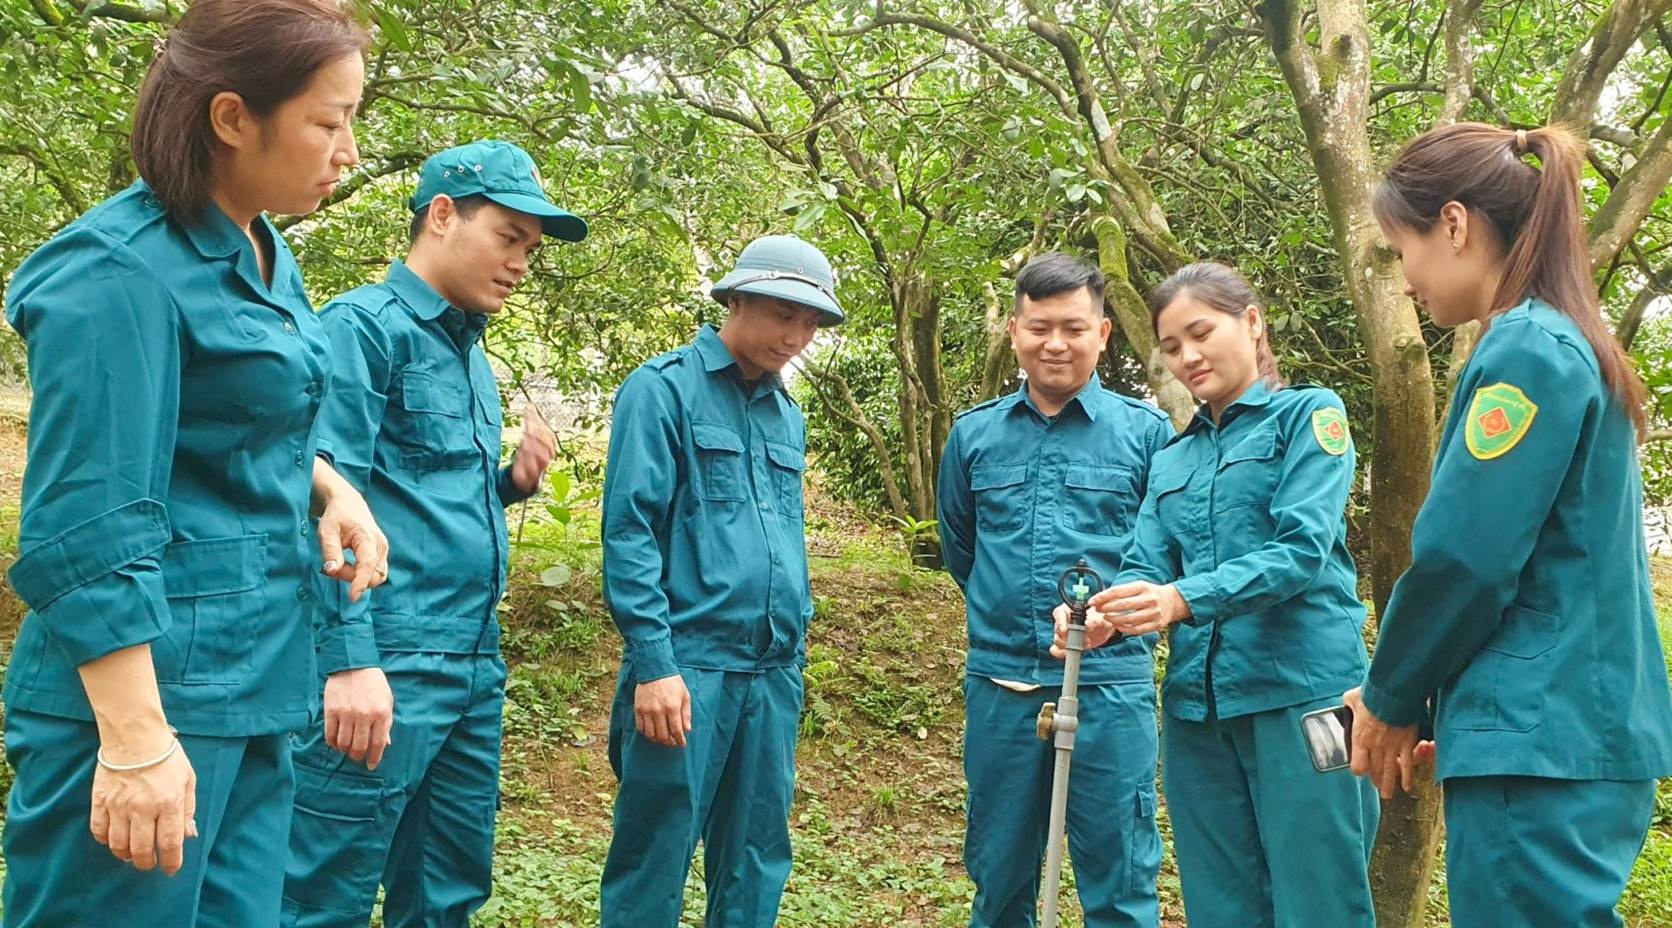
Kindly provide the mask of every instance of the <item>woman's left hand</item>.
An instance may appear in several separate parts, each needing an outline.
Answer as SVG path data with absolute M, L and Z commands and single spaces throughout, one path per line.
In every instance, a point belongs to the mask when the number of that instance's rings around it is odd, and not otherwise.
M 1094 595 L 1089 602 L 1090 608 L 1095 609 L 1120 632 L 1129 636 L 1139 636 L 1161 631 L 1191 615 L 1188 605 L 1173 585 L 1163 586 L 1144 581 L 1138 581 L 1110 587 Z
M 356 602 L 367 590 L 383 584 L 388 578 L 388 542 L 369 510 L 364 498 L 324 460 L 315 462 L 314 498 L 323 504 L 317 532 L 323 560 L 322 573 L 349 584 L 349 601 Z M 355 563 L 346 563 L 345 550 L 354 552 Z

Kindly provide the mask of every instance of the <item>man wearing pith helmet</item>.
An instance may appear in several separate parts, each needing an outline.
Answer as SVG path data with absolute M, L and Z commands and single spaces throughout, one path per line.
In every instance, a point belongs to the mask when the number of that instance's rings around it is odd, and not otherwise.
M 389 559 L 390 582 L 357 601 L 322 590 L 315 641 L 324 682 L 323 719 L 300 741 L 295 760 L 296 797 L 284 896 L 285 928 L 365 928 L 381 883 L 386 889 L 382 922 L 390 928 L 459 928 L 489 898 L 506 668 L 498 653 L 497 605 L 505 589 L 508 545 L 505 507 L 535 494 L 555 449 L 555 438 L 534 413 L 524 416 L 521 442 L 510 462 L 501 467 L 502 408 L 498 385 L 481 342 L 489 321 L 528 272 L 532 255 L 546 237 L 575 243 L 587 235 L 586 222 L 549 202 L 529 154 L 504 141 L 479 141 L 442 151 L 424 163 L 412 199 L 407 260 L 393 262 L 384 281 L 341 294 L 319 314 L 333 351 L 332 380 L 319 416 L 320 434 L 330 440 L 335 466 L 361 493 L 400 548 Z
M 791 865 L 789 822 L 807 626 L 812 614 L 803 522 L 804 419 L 778 374 L 811 342 L 817 330 L 843 322 L 831 266 L 820 250 L 793 236 L 768 236 L 750 243 L 710 294 L 730 311 L 721 327 L 705 326 L 691 343 L 647 362 L 627 378 L 615 397 L 603 501 L 604 594 L 625 646 L 611 717 L 609 755 L 620 784 L 614 811 L 614 834 L 602 877 L 602 928 L 677 928 L 686 876 L 699 839 L 704 846 L 708 928 L 771 928 Z

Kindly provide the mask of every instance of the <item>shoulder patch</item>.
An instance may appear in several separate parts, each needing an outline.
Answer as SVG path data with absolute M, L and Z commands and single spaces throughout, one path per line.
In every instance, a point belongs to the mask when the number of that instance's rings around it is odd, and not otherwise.
M 1345 455 L 1350 443 L 1350 432 L 1346 418 L 1342 411 L 1333 407 L 1326 407 L 1313 411 L 1311 418 L 1313 433 L 1319 445 L 1326 453 L 1336 456 Z
M 1512 450 L 1528 432 L 1539 408 L 1518 388 L 1506 383 L 1496 383 L 1477 388 L 1472 397 L 1465 424 L 1465 439 L 1468 450 L 1478 460 L 1491 460 L 1502 456 Z

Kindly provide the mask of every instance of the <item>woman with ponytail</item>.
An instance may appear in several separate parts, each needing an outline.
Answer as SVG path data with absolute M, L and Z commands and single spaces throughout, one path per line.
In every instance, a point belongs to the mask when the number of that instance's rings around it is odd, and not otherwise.
M 1408 294 L 1443 328 L 1478 319 L 1484 331 L 1455 388 L 1426 500 L 1413 526 L 1412 563 L 1391 594 L 1367 682 L 1347 695 L 1354 710 L 1353 767 L 1373 779 L 1384 797 L 1412 786 L 1418 722 L 1433 708 L 1438 777 L 1444 784 L 1450 914 L 1457 928 L 1598 928 L 1622 924 L 1614 910 L 1651 821 L 1656 778 L 1672 774 L 1672 699 L 1655 620 L 1641 518 L 1642 492 L 1636 445 L 1645 425 L 1644 388 L 1603 322 L 1586 255 L 1579 186 L 1583 142 L 1563 129 L 1512 130 L 1462 123 L 1422 135 L 1403 148 L 1376 192 L 1375 214 L 1405 273 Z
M 1087 646 L 1101 645 L 1114 630 L 1133 637 L 1168 630 L 1171 644 L 1163 690 L 1162 769 L 1187 917 L 1193 928 L 1374 928 L 1367 868 L 1380 810 L 1370 786 L 1344 769 L 1319 774 L 1310 762 L 1300 717 L 1338 704 L 1342 690 L 1363 678 L 1366 662 L 1355 568 L 1346 546 L 1345 510 L 1354 473 L 1354 452 L 1342 401 L 1327 388 L 1283 385 L 1275 367 L 1260 299 L 1240 274 L 1223 264 L 1199 263 L 1183 267 L 1157 288 L 1150 300 L 1152 320 L 1166 364 L 1203 404 L 1191 423 L 1152 460 L 1147 490 L 1115 585 L 1092 598 Z M 1059 648 L 1065 633 L 1066 607 L 1058 616 Z

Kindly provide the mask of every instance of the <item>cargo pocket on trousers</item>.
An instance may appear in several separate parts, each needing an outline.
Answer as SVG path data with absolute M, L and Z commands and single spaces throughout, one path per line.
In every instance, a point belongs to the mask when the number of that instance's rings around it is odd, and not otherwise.
M 1134 799 L 1134 811 L 1130 838 L 1129 869 L 1129 891 L 1135 893 L 1156 893 L 1162 852 L 1157 820 L 1157 800 L 1154 784 L 1139 787 Z
M 381 779 L 298 763 L 294 766 L 296 791 L 285 892 L 286 909 L 293 905 L 363 915 L 371 911 L 383 871 L 387 843 L 381 821 L 385 785 Z

